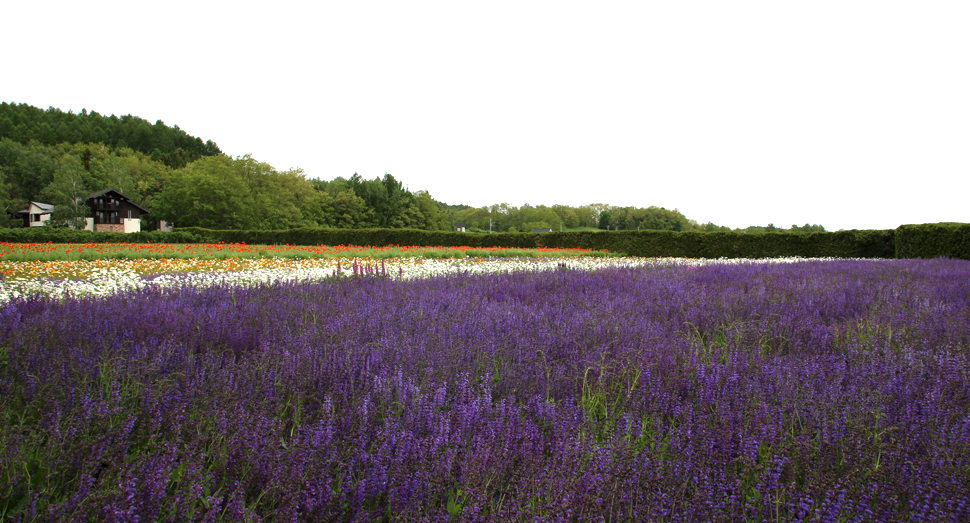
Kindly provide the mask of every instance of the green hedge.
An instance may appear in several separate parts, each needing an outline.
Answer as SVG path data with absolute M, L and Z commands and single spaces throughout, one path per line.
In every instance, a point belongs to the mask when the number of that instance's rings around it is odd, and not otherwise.
M 970 224 L 962 223 L 939 223 L 935 224 L 904 225 L 899 227 L 896 233 L 895 253 L 897 258 L 931 258 L 944 256 L 961 259 L 970 259 Z
M 521 233 L 483 234 L 429 231 L 406 229 L 333 229 L 311 228 L 258 231 L 230 230 L 211 230 L 199 228 L 183 228 L 179 231 L 194 234 L 212 242 L 260 244 L 381 246 L 385 245 L 503 247 L 527 248 L 542 247 L 606 250 L 642 257 L 755 258 L 798 256 L 803 257 L 838 257 L 891 258 L 895 256 L 894 230 L 873 230 L 812 233 L 782 233 L 748 234 L 736 232 L 690 232 L 648 231 Z
M 549 233 L 542 236 L 549 237 L 548 246 L 591 248 L 595 250 L 608 249 L 633 256 L 654 257 L 729 258 L 767 258 L 796 256 L 803 257 L 837 257 L 890 258 L 894 256 L 893 231 L 854 231 L 811 233 L 780 233 L 748 234 L 737 232 L 622 231 L 606 233 L 587 232 L 565 233 Z
M 172 233 L 167 233 L 159 231 L 144 231 L 133 233 L 96 232 L 66 228 L 38 227 L 25 228 L 0 229 L 0 241 L 16 243 L 121 243 L 198 243 L 204 241 L 203 237 L 184 231 L 179 231 Z
M 461 246 L 484 247 L 490 246 L 524 248 L 541 246 L 540 235 L 531 233 L 506 233 L 493 235 L 419 230 L 411 229 L 347 229 L 325 228 L 301 228 L 281 230 L 213 230 L 189 227 L 177 229 L 194 234 L 214 242 L 278 245 L 335 245 L 382 246 L 386 245 L 417 246 Z
M 896 230 L 856 230 L 832 232 L 747 234 L 735 232 L 614 231 L 608 232 L 580 231 L 575 232 L 482 234 L 399 229 L 342 229 L 308 228 L 281 230 L 213 230 L 198 228 L 181 228 L 175 232 L 145 231 L 131 234 L 81 231 L 63 228 L 28 228 L 0 229 L 0 241 L 26 243 L 189 243 L 212 242 L 281 245 L 370 245 L 453 246 L 525 248 L 542 247 L 608 250 L 633 256 L 652 257 L 732 258 L 809 257 L 909 258 L 946 256 L 970 260 L 970 224 L 924 224 L 902 226 Z

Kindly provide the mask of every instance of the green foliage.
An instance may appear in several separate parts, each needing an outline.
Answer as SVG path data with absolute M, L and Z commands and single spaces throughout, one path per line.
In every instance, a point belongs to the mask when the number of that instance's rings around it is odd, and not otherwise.
M 842 231 L 830 233 L 799 233 L 751 235 L 736 232 L 656 231 L 576 232 L 477 234 L 407 229 L 338 229 L 304 228 L 285 230 L 209 230 L 198 228 L 179 229 L 196 234 L 211 242 L 306 245 L 387 245 L 505 247 L 526 248 L 538 247 L 607 250 L 632 256 L 651 257 L 733 258 L 814 257 L 889 258 L 894 256 L 893 231 Z
M 464 223 L 467 230 L 489 230 L 490 219 L 492 232 L 504 232 L 531 231 L 536 228 L 550 228 L 555 231 L 579 228 L 610 230 L 663 230 L 676 231 L 701 230 L 712 232 L 730 229 L 709 223 L 701 224 L 688 219 L 679 211 L 653 206 L 647 208 L 621 207 L 599 204 L 576 207 L 561 205 L 546 206 L 542 205 L 515 207 L 504 203 L 487 207 L 474 208 L 465 206 L 449 206 L 452 221 Z
M 368 208 L 364 199 L 357 196 L 353 188 L 339 192 L 332 197 L 327 193 L 322 193 L 321 197 L 325 211 L 325 224 L 331 226 L 342 228 L 361 228 L 370 226 L 373 215 L 373 210 Z
M 679 231 L 690 230 L 699 227 L 690 222 L 683 214 L 676 210 L 670 210 L 660 207 L 652 206 L 647 208 L 623 207 L 604 212 L 610 212 L 609 223 L 611 230 L 658 230 Z
M 612 211 L 604 211 L 600 214 L 599 227 L 600 229 L 604 229 L 609 230 L 612 226 Z
M 4 137 L 0 142 L 0 169 L 6 172 L 6 176 L 13 186 L 10 192 L 10 197 L 22 203 L 33 200 L 37 200 L 40 193 L 53 179 L 54 172 L 59 164 L 59 155 L 54 149 L 38 144 L 33 144 L 26 146 Z
M 825 228 L 821 225 L 817 224 L 809 224 L 807 223 L 800 227 L 794 224 L 792 225 L 790 230 L 794 232 L 825 232 Z
M 970 259 L 970 224 L 964 223 L 938 223 L 936 224 L 902 225 L 896 231 L 895 254 L 897 258 L 931 258 L 944 256 L 961 259 Z
M 171 170 L 166 166 L 130 149 L 111 149 L 100 144 L 66 143 L 50 146 L 35 142 L 25 145 L 4 137 L 0 142 L 0 206 L 13 213 L 26 208 L 30 200 L 54 204 L 53 224 L 65 225 L 71 222 L 81 226 L 88 210 L 83 203 L 92 191 L 110 188 L 117 190 L 151 212 L 154 200 L 162 186 L 166 184 Z M 22 222 L 3 220 L 5 225 L 22 226 Z M 143 228 L 151 228 L 151 222 L 146 219 Z
M 596 250 L 606 249 L 625 253 L 632 256 L 654 257 L 731 258 L 764 258 L 798 256 L 803 257 L 842 257 L 893 258 L 893 231 L 841 231 L 833 233 L 750 235 L 735 232 L 663 231 L 644 231 L 640 230 L 599 233 L 577 232 L 544 234 L 541 239 L 545 246 L 590 248 Z
M 766 226 L 750 226 L 744 229 L 738 229 L 735 231 L 750 234 L 774 233 L 791 232 L 809 233 L 813 232 L 826 232 L 824 226 L 816 224 L 806 224 L 802 226 L 795 225 L 793 224 L 789 230 L 777 227 L 772 223 L 770 223 Z M 709 228 L 705 228 L 705 230 L 710 230 Z M 725 228 L 724 230 L 730 230 Z
M 905 244 L 894 245 L 894 231 L 853 231 L 825 232 L 821 225 L 793 225 L 789 231 L 770 224 L 733 232 L 712 223 L 698 224 L 675 209 L 623 207 L 601 204 L 572 207 L 562 205 L 514 207 L 506 203 L 477 208 L 438 202 L 426 191 L 411 192 L 389 173 L 369 181 L 357 175 L 328 181 L 307 179 L 302 170 L 280 171 L 247 155 L 233 159 L 223 155 L 217 146 L 156 120 L 155 125 L 131 115 L 107 117 L 83 110 L 79 114 L 4 102 L 0 104 L 0 204 L 6 211 L 0 229 L 20 224 L 6 216 L 24 208 L 32 200 L 56 205 L 52 222 L 79 225 L 88 210 L 78 202 L 85 191 L 115 188 L 152 213 L 142 226 L 148 228 L 159 218 L 177 226 L 211 229 L 210 234 L 250 240 L 257 236 L 271 239 L 261 243 L 449 245 L 528 247 L 542 246 L 605 249 L 637 256 L 737 257 L 807 256 L 863 257 L 968 256 L 964 229 L 905 226 L 899 230 Z M 607 235 L 590 232 L 546 233 L 540 239 L 528 231 L 539 228 L 561 229 L 610 229 Z M 454 222 L 463 222 L 469 231 L 508 232 L 481 239 L 467 233 L 454 237 Z M 320 232 L 331 227 L 340 231 Z
M 315 190 L 301 170 L 279 171 L 246 155 L 235 159 L 224 156 L 205 157 L 171 173 L 165 185 L 152 202 L 154 217 L 180 226 L 241 229 L 286 228 L 306 226 L 333 225 L 326 220 L 325 213 L 341 203 Z
M 322 218 L 317 223 L 322 226 L 353 229 L 374 228 L 407 228 L 433 230 L 451 230 L 452 220 L 448 206 L 434 200 L 427 191 L 410 192 L 388 172 L 381 178 L 366 180 L 355 173 L 350 179 L 338 177 L 330 181 L 310 180 L 311 186 L 320 194 L 323 211 Z
M 0 241 L 14 243 L 119 243 L 199 243 L 204 241 L 203 237 L 188 231 L 179 231 L 168 233 L 157 231 L 142 231 L 135 233 L 124 233 L 96 232 L 66 228 L 40 227 L 20 228 L 0 229 Z
M 85 177 L 87 172 L 77 156 L 64 156 L 55 172 L 53 181 L 41 192 L 41 196 L 46 202 L 54 205 L 54 209 L 47 224 L 55 227 L 64 226 L 76 229 L 84 229 L 85 219 L 90 213 L 90 209 L 85 201 L 90 193 Z
M 191 136 L 176 126 L 169 127 L 159 120 L 153 125 L 143 119 L 129 115 L 120 116 L 103 116 L 94 111 L 76 114 L 51 107 L 45 110 L 25 104 L 17 104 L 2 102 L 0 106 L 0 138 L 5 138 L 24 144 L 34 141 L 41 145 L 51 146 L 62 143 L 99 143 L 115 148 L 130 148 L 172 168 L 182 167 L 193 161 L 205 156 L 215 156 L 223 154 L 212 140 L 204 142 L 199 138 Z
M 157 198 L 155 213 L 157 218 L 172 223 L 187 226 L 249 228 L 254 226 L 252 193 L 241 168 L 233 159 L 222 156 L 201 159 L 173 173 L 172 178 Z

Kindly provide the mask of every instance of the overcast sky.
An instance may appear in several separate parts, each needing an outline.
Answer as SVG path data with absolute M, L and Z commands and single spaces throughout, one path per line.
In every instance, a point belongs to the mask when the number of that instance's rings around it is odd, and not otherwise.
M 607 203 L 622 206 L 677 208 L 689 218 L 733 227 L 818 223 L 830 230 L 890 228 L 906 223 L 970 220 L 970 1 L 743 0 L 594 2 L 546 1 L 260 1 L 76 2 L 32 0 L 4 5 L 0 100 L 160 120 L 217 145 L 230 156 L 248 154 L 279 169 L 301 167 L 309 176 L 328 180 L 357 173 L 369 179 L 391 173 L 413 190 L 428 190 L 437 201 L 478 206 L 505 202 L 515 205 Z

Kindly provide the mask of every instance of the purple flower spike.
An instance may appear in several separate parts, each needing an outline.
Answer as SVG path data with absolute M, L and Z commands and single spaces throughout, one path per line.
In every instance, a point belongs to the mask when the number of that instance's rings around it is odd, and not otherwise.
M 102 298 L 18 299 L 0 305 L 0 399 L 8 411 L 5 439 L 4 499 L 0 507 L 11 520 L 462 521 L 970 521 L 970 380 L 970 261 L 937 260 L 842 260 L 623 268 L 409 278 L 341 278 L 246 287 L 163 288 Z M 353 261 L 354 276 L 378 275 L 377 266 Z

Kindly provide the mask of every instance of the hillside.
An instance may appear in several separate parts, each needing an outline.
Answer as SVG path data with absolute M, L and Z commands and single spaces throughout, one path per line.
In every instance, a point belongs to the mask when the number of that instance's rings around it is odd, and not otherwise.
M 300 169 L 280 171 L 249 156 L 233 158 L 226 156 L 211 139 L 206 141 L 159 121 L 154 124 L 135 116 L 104 116 L 93 110 L 75 113 L 4 102 L 0 104 L 0 204 L 9 214 L 25 208 L 30 200 L 54 204 L 59 224 L 81 216 L 87 208 L 70 204 L 94 191 L 113 187 L 150 211 L 142 226 L 151 230 L 159 219 L 185 227 L 193 226 L 220 229 L 282 229 L 296 227 L 379 228 L 409 228 L 429 230 L 450 230 L 459 222 L 469 231 L 528 232 L 534 229 L 589 228 L 604 230 L 728 230 L 712 223 L 700 224 L 674 209 L 653 206 L 642 208 L 596 204 L 574 207 L 561 205 L 513 206 L 503 203 L 478 208 L 435 201 L 427 190 L 412 192 L 390 174 L 369 181 L 356 174 L 327 181 L 310 177 Z M 749 232 L 779 230 L 771 226 L 749 228 Z M 0 226 L 18 226 L 16 220 L 0 220 Z

